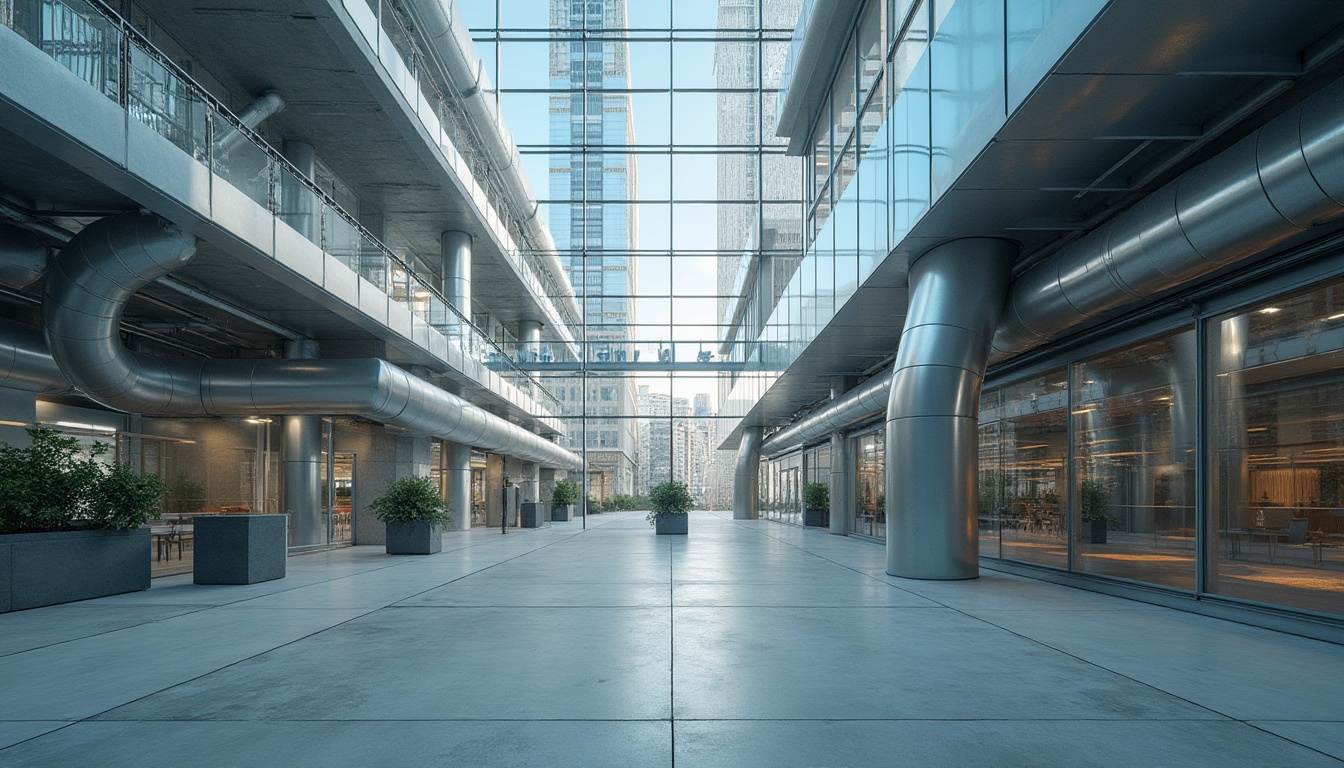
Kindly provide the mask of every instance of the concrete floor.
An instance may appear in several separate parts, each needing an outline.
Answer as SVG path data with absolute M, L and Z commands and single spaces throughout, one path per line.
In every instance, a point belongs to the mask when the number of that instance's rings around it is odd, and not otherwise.
M 291 558 L 287 579 L 251 586 L 193 586 L 188 575 L 162 578 L 145 592 L 0 616 L 0 765 L 6 766 L 619 766 L 1017 766 L 1324 766 L 1344 763 L 1344 647 L 988 571 L 973 582 L 910 582 L 886 576 L 881 546 L 767 522 L 736 522 L 711 513 L 693 513 L 690 537 L 655 537 L 639 513 L 594 516 L 586 533 L 577 522 L 502 536 L 494 529 L 447 535 L 440 556 L 394 558 L 368 547 Z

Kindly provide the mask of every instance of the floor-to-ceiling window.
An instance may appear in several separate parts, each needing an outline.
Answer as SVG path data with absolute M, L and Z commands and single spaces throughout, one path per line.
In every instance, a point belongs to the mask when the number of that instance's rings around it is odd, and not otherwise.
M 1329 613 L 1344 613 L 1344 282 L 1339 281 L 1304 292 L 1270 300 L 1207 321 L 1207 366 L 1212 375 L 1209 381 L 1208 450 L 1210 513 L 1208 517 L 1208 592 Z
M 883 538 L 886 532 L 885 455 L 885 433 L 881 430 L 853 437 L 853 454 L 855 458 L 855 495 L 849 525 L 850 532 L 862 535 Z

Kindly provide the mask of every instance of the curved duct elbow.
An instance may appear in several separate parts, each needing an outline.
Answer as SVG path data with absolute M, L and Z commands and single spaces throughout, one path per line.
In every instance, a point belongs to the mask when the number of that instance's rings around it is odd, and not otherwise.
M 40 332 L 35 328 L 2 321 L 0 325 L 0 385 L 11 388 L 45 394 L 58 394 L 71 392 L 72 388 L 62 372 L 50 355 Z
M 43 314 L 48 346 L 61 372 L 91 399 L 121 410 L 158 416 L 343 415 L 360 416 L 418 434 L 434 436 L 550 466 L 571 469 L 581 467 L 580 458 L 557 445 L 379 359 L 199 360 L 161 358 L 130 352 L 120 342 L 119 323 L 127 302 L 139 287 L 185 264 L 195 254 L 195 238 L 157 216 L 127 214 L 93 223 L 67 244 L 46 281 Z
M 1263 254 L 1311 228 L 1335 221 L 1344 213 L 1344 103 L 1344 81 L 1337 81 L 1213 158 L 1156 191 L 1100 229 L 1035 266 L 1016 279 L 993 345 L 998 359 L 1019 353 L 1065 330 L 1243 260 Z
M 755 519 L 759 516 L 758 503 L 759 468 L 761 455 L 762 426 L 744 427 L 735 470 L 733 490 L 733 518 L 738 519 Z
M 247 128 L 254 130 L 266 120 L 283 110 L 286 106 L 286 102 L 279 92 L 275 90 L 268 90 L 261 96 L 256 98 L 237 114 L 238 121 Z M 220 149 L 226 152 L 245 140 L 244 133 L 233 128 L 230 133 L 219 140 Z
M 45 271 L 47 262 L 47 249 L 40 239 L 29 231 L 0 223 L 0 284 L 17 289 L 22 289 L 38 281 Z

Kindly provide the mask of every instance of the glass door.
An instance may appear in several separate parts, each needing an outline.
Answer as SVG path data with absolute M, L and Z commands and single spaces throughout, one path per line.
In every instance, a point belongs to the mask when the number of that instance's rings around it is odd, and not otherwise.
M 352 513 L 354 497 L 354 469 L 356 454 L 349 452 L 324 452 L 321 468 L 322 507 L 328 544 L 347 544 L 352 542 Z

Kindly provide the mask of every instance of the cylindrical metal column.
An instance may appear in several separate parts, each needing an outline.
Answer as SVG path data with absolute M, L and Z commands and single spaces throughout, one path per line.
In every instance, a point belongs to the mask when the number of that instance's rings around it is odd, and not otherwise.
M 941 244 L 923 255 L 909 268 L 910 302 L 893 373 L 887 416 L 886 444 L 887 572 L 895 576 L 926 579 L 962 579 L 978 577 L 978 413 L 980 392 L 992 338 L 1004 303 L 1018 246 L 1002 239 L 968 238 Z
M 539 468 L 536 463 L 523 462 L 522 474 L 520 482 L 521 490 L 521 500 L 524 502 L 539 502 L 539 476 L 538 472 Z
M 540 358 L 542 322 L 534 320 L 520 320 L 519 325 L 519 332 L 518 336 L 521 349 L 518 359 L 526 361 L 536 361 Z
M 322 417 L 317 415 L 291 415 L 282 417 L 282 510 L 289 515 L 290 546 L 309 546 L 327 543 L 320 491 L 320 465 L 322 445 Z M 290 359 L 316 359 L 318 355 L 317 342 L 309 340 L 285 342 L 285 358 Z
M 467 320 L 471 320 L 472 238 L 470 234 L 460 231 L 446 231 L 441 234 L 441 244 L 443 284 L 442 291 L 445 297 Z
M 735 473 L 733 491 L 733 519 L 757 519 L 759 514 L 758 505 L 758 496 L 760 453 L 763 430 L 760 426 L 743 427 Z
M 281 219 L 310 241 L 317 242 L 319 238 L 317 213 L 314 207 L 315 199 L 309 190 L 296 179 L 284 174 L 281 178 Z M 282 146 L 282 153 L 298 170 L 303 177 L 309 180 L 314 178 L 316 166 L 314 148 L 308 143 L 286 140 Z
M 850 509 L 848 494 L 850 479 L 850 472 L 848 452 L 848 436 L 842 432 L 838 431 L 831 434 L 830 506 L 829 533 L 846 536 Z
M 472 475 L 470 446 L 444 440 L 443 445 L 445 468 L 445 483 L 448 490 L 447 502 L 452 516 L 450 530 L 467 530 L 471 528 L 472 506 L 472 493 L 471 489 Z

